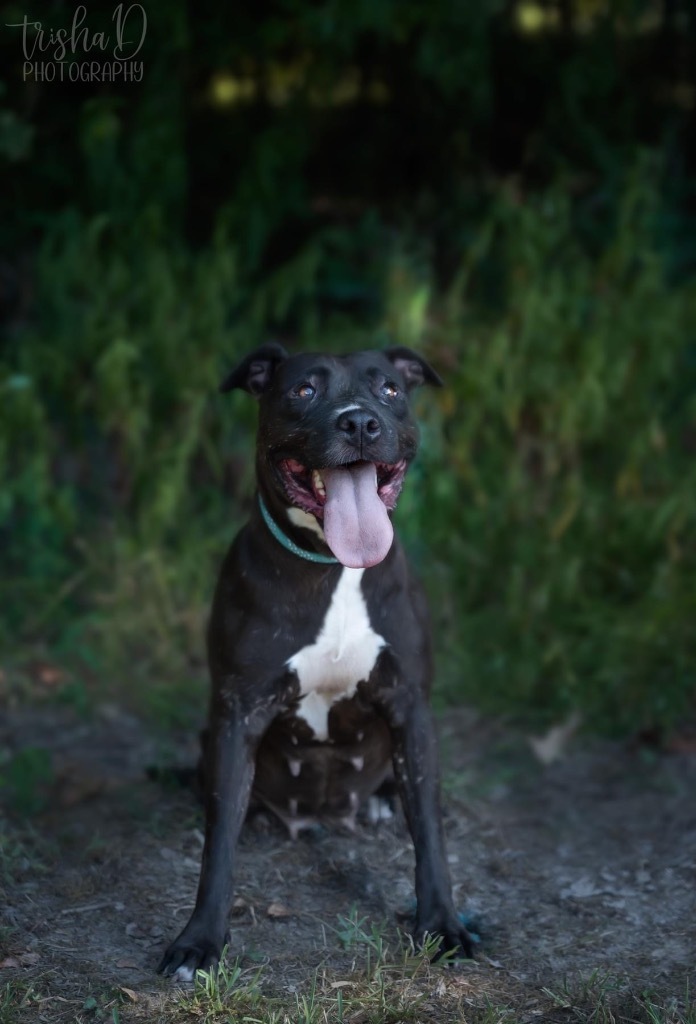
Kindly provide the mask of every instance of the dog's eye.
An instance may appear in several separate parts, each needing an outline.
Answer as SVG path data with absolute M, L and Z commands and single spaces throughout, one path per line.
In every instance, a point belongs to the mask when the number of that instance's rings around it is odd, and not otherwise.
M 384 397 L 391 398 L 397 397 L 399 393 L 399 389 L 397 385 L 391 382 L 387 381 L 380 387 L 380 392 Z
M 314 397 L 316 390 L 312 384 L 306 382 L 295 388 L 294 394 L 298 397 L 306 399 Z

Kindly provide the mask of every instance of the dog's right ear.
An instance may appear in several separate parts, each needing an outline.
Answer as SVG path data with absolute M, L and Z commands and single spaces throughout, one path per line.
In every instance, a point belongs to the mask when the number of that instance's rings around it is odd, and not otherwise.
M 219 387 L 219 392 L 226 392 L 236 388 L 242 388 L 256 397 L 260 396 L 269 386 L 278 365 L 288 358 L 288 353 L 280 344 L 273 342 L 265 345 L 252 352 L 222 381 Z

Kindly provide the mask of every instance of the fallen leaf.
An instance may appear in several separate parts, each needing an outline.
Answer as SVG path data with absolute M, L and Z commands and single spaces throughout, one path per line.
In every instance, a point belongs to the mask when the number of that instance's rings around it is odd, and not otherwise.
M 119 990 L 126 995 L 128 999 L 135 1003 L 139 1002 L 139 997 L 137 993 L 131 989 L 123 986 L 119 986 Z
M 685 729 L 685 730 L 671 735 L 667 740 L 666 745 L 667 751 L 671 753 L 692 755 L 696 753 L 696 730 Z
M 53 664 L 42 662 L 38 662 L 33 665 L 34 674 L 40 684 L 45 687 L 52 688 L 61 683 L 65 677 L 65 672 Z
M 268 917 L 277 919 L 289 917 L 292 913 L 286 906 L 279 902 L 274 902 L 269 905 L 266 912 Z
M 502 962 L 497 960 L 492 959 L 488 957 L 485 957 L 486 962 L 492 967 L 497 970 L 503 970 L 504 966 Z
M 245 899 L 241 896 L 237 896 L 234 900 L 232 907 L 232 914 L 236 916 L 243 913 L 248 909 L 248 905 Z
M 439 999 L 443 998 L 446 994 L 447 990 L 446 984 L 443 978 L 439 978 L 436 983 L 432 993 L 432 997 Z
M 122 958 L 117 960 L 115 964 L 116 967 L 122 969 L 139 969 L 139 965 L 135 963 L 129 958 Z
M 57 765 L 55 770 L 54 797 L 57 804 L 63 808 L 69 808 L 77 805 L 98 795 L 105 787 L 105 779 L 95 772 L 92 767 L 75 760 L 65 759 Z
M 579 712 L 575 711 L 565 721 L 550 728 L 546 734 L 540 737 L 529 737 L 528 741 L 534 754 L 542 764 L 549 765 L 560 759 L 564 755 L 568 743 L 581 724 L 582 718 Z
M 31 951 L 26 951 L 15 956 L 9 956 L 0 961 L 0 969 L 15 969 L 21 967 L 33 966 L 40 961 L 41 957 L 39 953 Z
M 103 783 L 99 780 L 85 780 L 81 783 L 70 783 L 60 788 L 57 794 L 57 801 L 59 806 L 65 809 L 73 807 L 98 795 L 103 790 Z

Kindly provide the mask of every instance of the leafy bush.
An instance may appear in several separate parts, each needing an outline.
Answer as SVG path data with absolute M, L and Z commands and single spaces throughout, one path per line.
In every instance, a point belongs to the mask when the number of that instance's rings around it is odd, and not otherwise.
M 417 496 L 411 492 L 407 532 L 431 551 L 436 562 L 429 570 L 444 649 L 445 691 L 453 698 L 467 697 L 498 708 L 543 710 L 548 715 L 579 707 L 600 727 L 622 729 L 667 725 L 689 706 L 696 692 L 696 645 L 692 613 L 696 596 L 696 465 L 694 461 L 696 402 L 696 290 L 693 283 L 675 290 L 665 286 L 661 262 L 654 248 L 655 199 L 644 174 L 637 174 L 625 193 L 613 243 L 594 261 L 574 242 L 570 205 L 560 190 L 526 205 L 503 197 L 459 279 L 439 307 L 430 328 L 432 352 L 450 384 L 428 433 L 429 447 Z M 502 315 L 485 316 L 475 302 L 477 277 L 494 269 L 504 275 Z

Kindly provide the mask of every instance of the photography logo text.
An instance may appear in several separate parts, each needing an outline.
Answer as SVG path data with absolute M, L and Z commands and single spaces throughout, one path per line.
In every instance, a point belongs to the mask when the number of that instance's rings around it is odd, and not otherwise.
M 75 9 L 70 27 L 54 28 L 25 15 L 21 22 L 6 23 L 6 27 L 19 32 L 24 58 L 22 80 L 40 82 L 141 82 L 143 75 L 143 60 L 135 60 L 144 45 L 147 29 L 147 16 L 142 4 L 125 5 L 119 2 L 112 14 L 112 28 L 109 32 L 93 30 L 88 23 L 88 12 L 83 4 Z

